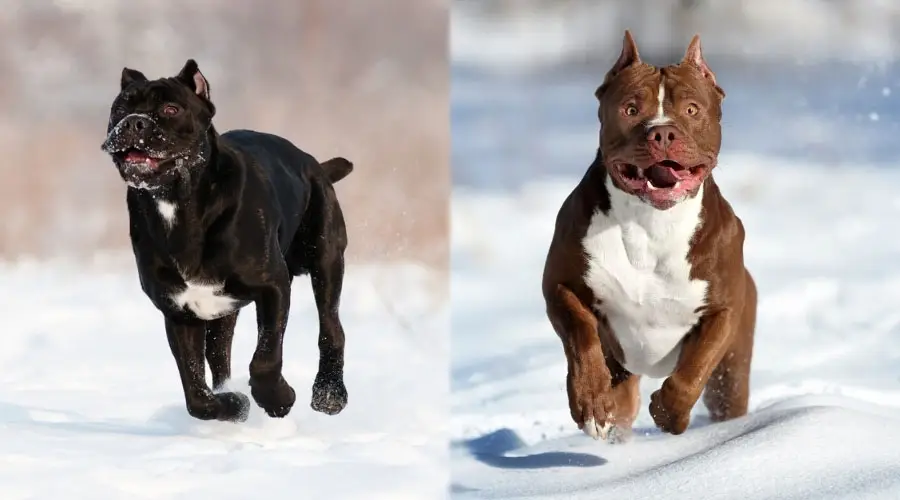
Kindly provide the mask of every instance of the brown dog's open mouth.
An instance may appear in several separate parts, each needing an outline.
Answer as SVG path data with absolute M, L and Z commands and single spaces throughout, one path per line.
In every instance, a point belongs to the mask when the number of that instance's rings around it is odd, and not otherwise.
M 684 184 L 695 184 L 694 180 L 702 180 L 707 168 L 705 164 L 701 164 L 690 167 L 686 167 L 674 160 L 665 160 L 643 168 L 627 163 L 617 163 L 615 167 L 620 178 L 629 188 L 637 190 L 677 190 Z

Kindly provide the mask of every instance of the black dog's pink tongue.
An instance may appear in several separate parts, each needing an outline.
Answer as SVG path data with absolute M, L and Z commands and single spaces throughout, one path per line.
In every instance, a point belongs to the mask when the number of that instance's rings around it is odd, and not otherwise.
M 140 151 L 129 151 L 125 157 L 125 161 L 129 163 L 136 164 L 143 164 L 147 167 L 154 169 L 158 168 L 158 163 L 156 159 L 150 158 L 148 154 Z
M 669 188 L 674 186 L 679 180 L 675 173 L 671 167 L 659 165 L 653 165 L 645 170 L 644 175 L 653 185 L 654 187 L 661 188 Z
M 149 160 L 149 156 L 146 153 L 138 151 L 130 151 L 125 155 L 125 160 L 129 162 L 146 162 Z

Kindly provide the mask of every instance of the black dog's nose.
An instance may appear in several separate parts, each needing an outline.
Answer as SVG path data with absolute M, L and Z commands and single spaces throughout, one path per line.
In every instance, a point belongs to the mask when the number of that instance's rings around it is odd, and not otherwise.
M 121 126 L 124 130 L 128 130 L 141 131 L 150 126 L 150 122 L 148 118 L 138 115 L 132 115 L 123 119 Z

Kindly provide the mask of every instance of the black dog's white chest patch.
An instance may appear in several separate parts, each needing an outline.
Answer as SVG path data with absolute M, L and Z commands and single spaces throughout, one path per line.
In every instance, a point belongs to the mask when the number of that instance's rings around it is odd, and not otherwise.
M 187 281 L 185 286 L 182 290 L 171 295 L 172 301 L 182 310 L 187 309 L 194 313 L 200 320 L 212 320 L 229 314 L 235 310 L 238 300 L 222 293 L 224 285 L 220 283 L 204 283 Z
M 157 201 L 157 210 L 163 221 L 166 228 L 169 229 L 175 224 L 177 207 L 174 203 L 165 200 Z

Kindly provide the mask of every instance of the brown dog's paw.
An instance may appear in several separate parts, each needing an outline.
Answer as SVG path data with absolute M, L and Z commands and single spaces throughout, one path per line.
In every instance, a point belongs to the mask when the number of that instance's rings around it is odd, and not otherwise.
M 594 439 L 605 439 L 612 427 L 610 420 L 611 416 L 615 414 L 615 400 L 611 397 L 609 384 L 602 384 L 594 380 L 585 380 L 585 377 L 573 377 L 569 375 L 568 380 L 570 409 L 573 420 L 583 432 Z
M 610 421 L 606 420 L 601 423 L 597 421 L 594 417 L 589 417 L 587 421 L 581 426 L 581 430 L 587 435 L 596 440 L 607 440 L 608 437 L 612 439 L 616 436 L 616 428 Z
M 690 413 L 691 407 L 680 403 L 681 397 L 664 384 L 662 388 L 654 392 L 651 396 L 649 411 L 656 425 L 661 431 L 675 435 L 679 435 L 685 432 L 690 422 Z

